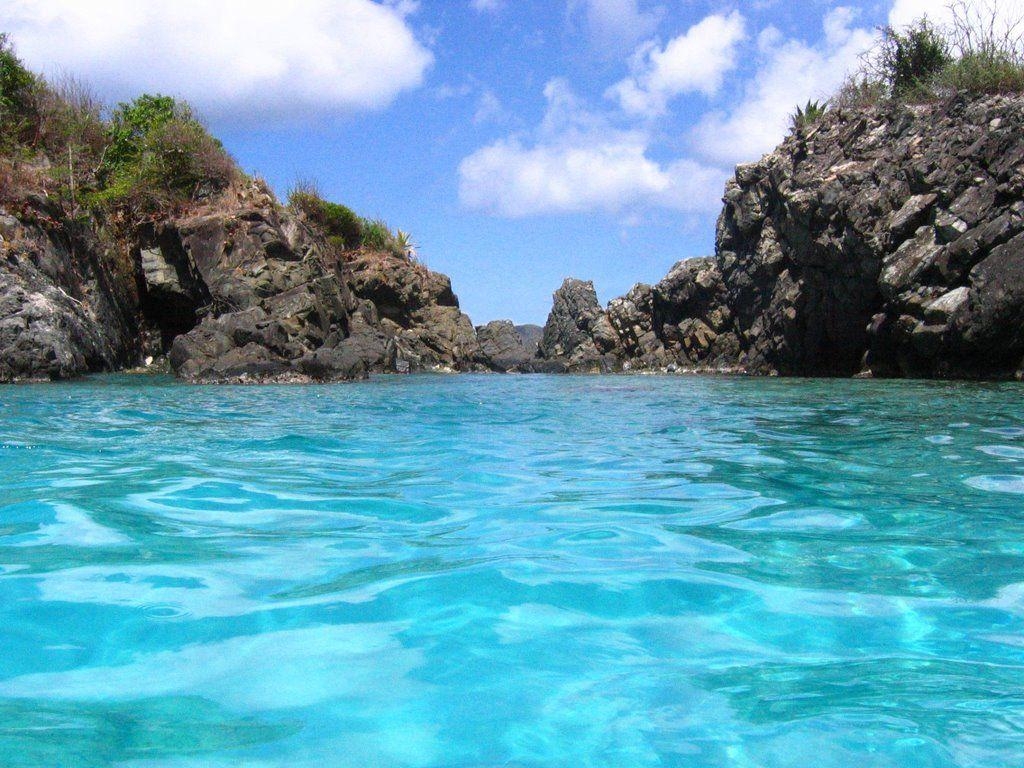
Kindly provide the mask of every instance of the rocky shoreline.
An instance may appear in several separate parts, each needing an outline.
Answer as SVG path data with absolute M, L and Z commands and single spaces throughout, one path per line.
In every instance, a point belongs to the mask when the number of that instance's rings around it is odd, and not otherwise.
M 328 381 L 361 378 L 371 373 L 435 370 L 505 370 L 533 357 L 512 323 L 494 323 L 477 329 L 461 310 L 448 277 L 430 270 L 412 258 L 387 251 L 345 251 L 332 247 L 304 217 L 279 204 L 262 184 L 249 181 L 192 208 L 186 215 L 146 222 L 133 228 L 125 243 L 102 224 L 76 228 L 44 198 L 30 196 L 0 216 L 0 381 L 62 380 L 90 372 L 136 368 L 148 358 L 167 358 L 175 374 L 186 381 L 219 383 Z
M 590 282 L 568 279 L 556 293 L 544 330 L 499 320 L 477 328 L 461 310 L 450 280 L 406 255 L 368 249 L 340 250 L 300 212 L 282 206 L 260 182 L 242 180 L 174 215 L 132 224 L 69 216 L 43 196 L 29 193 L 0 205 L 0 381 L 68 379 L 85 373 L 129 369 L 165 355 L 177 376 L 191 382 L 336 381 L 389 372 L 704 372 L 799 376 L 852 376 L 1008 379 L 1024 377 L 1024 96 L 999 96 L 916 106 L 892 105 L 829 112 L 813 125 L 803 126 L 757 163 L 739 166 L 725 190 L 713 257 L 683 260 L 654 286 L 641 284 L 602 307 Z
M 829 112 L 817 123 L 795 132 L 760 162 L 739 166 L 724 193 L 724 208 L 718 220 L 715 257 L 682 260 L 656 286 L 640 285 L 601 308 L 591 283 L 568 279 L 557 292 L 540 351 L 542 358 L 565 360 L 570 371 L 678 370 L 796 376 L 857 376 L 982 379 L 1024 378 L 1024 97 L 1018 95 L 956 100 L 923 105 L 895 105 Z

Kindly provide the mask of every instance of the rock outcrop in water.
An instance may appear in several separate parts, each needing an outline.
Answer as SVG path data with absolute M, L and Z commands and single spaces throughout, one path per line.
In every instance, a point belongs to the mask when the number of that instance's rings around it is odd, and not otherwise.
M 987 378 L 1022 377 L 1024 369 L 1024 96 L 1002 96 L 935 104 L 836 111 L 786 139 L 779 148 L 756 163 L 740 166 L 727 186 L 718 223 L 715 257 L 682 261 L 656 286 L 640 285 L 602 310 L 583 282 L 569 281 L 557 292 L 540 354 L 563 358 L 572 369 L 741 371 L 759 374 L 848 376 L 853 375 Z
M 127 237 L 115 238 L 100 222 L 79 226 L 42 198 L 30 197 L 6 204 L 0 222 L 0 380 L 64 379 L 91 371 L 118 370 L 167 353 L 173 370 L 182 378 L 198 382 L 248 382 L 352 379 L 374 372 L 495 368 L 481 362 L 475 328 L 459 306 L 448 279 L 406 256 L 369 250 L 343 251 L 333 248 L 303 216 L 279 205 L 261 184 L 249 181 L 190 207 L 186 213 L 145 221 L 132 227 Z
M 455 371 L 721 371 L 787 375 L 851 375 L 998 378 L 1024 377 L 1024 97 L 1002 96 L 937 104 L 836 111 L 787 138 L 777 150 L 755 163 L 738 167 L 725 192 L 714 257 L 680 261 L 657 285 L 639 285 L 602 308 L 591 283 L 568 279 L 557 292 L 544 330 L 499 321 L 476 328 L 460 308 L 449 279 L 397 251 L 344 248 L 303 211 L 280 205 L 262 184 L 239 177 L 226 187 L 203 193 L 171 212 L 126 220 L 115 213 L 69 211 L 36 189 L 0 188 L 0 380 L 63 379 L 91 371 L 120 370 L 166 354 L 176 374 L 190 381 L 318 381 L 357 378 L 372 372 Z

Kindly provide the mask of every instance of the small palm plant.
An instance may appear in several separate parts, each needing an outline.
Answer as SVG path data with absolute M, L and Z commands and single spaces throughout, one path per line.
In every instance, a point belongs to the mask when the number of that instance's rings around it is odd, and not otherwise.
M 411 234 L 398 228 L 394 240 L 396 248 L 404 255 L 410 259 L 415 258 L 417 247 L 413 241 Z
M 823 117 L 828 108 L 828 101 L 823 102 L 808 100 L 805 106 L 801 107 L 798 105 L 795 112 L 790 116 L 791 127 L 794 132 L 799 132 L 816 123 Z

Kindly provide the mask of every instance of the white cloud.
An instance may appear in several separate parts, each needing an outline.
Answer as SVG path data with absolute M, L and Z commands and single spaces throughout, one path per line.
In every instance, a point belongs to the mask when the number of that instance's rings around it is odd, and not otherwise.
M 204 114 L 264 119 L 312 112 L 369 110 L 385 107 L 402 91 L 419 86 L 433 58 L 408 25 L 406 15 L 415 11 L 418 3 L 400 0 L 384 4 L 361 0 L 309 0 L 284 4 L 273 0 L 152 0 L 145 2 L 126 0 L 0 0 L 0 13 L 24 60 L 37 70 L 70 72 L 85 79 L 110 98 L 123 99 L 151 90 L 189 98 Z
M 934 0 L 896 0 L 889 15 L 889 23 L 896 27 L 906 26 L 925 16 L 931 21 L 938 24 L 947 24 L 952 18 L 952 11 L 947 3 L 941 3 Z M 1006 24 L 1012 24 L 1024 18 L 1024 0 L 966 0 L 964 7 L 970 15 L 980 14 L 982 19 L 994 19 L 1005 28 Z
M 506 122 L 509 116 L 500 99 L 491 90 L 486 90 L 480 96 L 477 102 L 477 106 L 473 118 L 473 124 L 478 126 L 490 123 L 499 123 Z
M 527 143 L 520 137 L 509 137 L 482 148 L 463 160 L 460 166 L 460 200 L 469 208 L 514 218 L 536 215 L 603 211 L 615 213 L 660 206 L 687 212 L 712 212 L 718 208 L 726 173 L 685 158 L 664 164 L 649 157 L 650 137 L 642 130 L 617 130 L 601 116 L 588 111 L 563 80 L 553 80 L 544 88 L 549 107 L 534 143 Z
M 761 59 L 754 77 L 744 88 L 744 96 L 733 110 L 706 115 L 692 134 L 696 148 L 703 157 L 713 162 L 732 164 L 755 160 L 778 144 L 788 130 L 789 117 L 797 105 L 812 99 L 828 98 L 860 63 L 860 55 L 874 43 L 876 32 L 852 26 L 856 12 L 842 6 L 829 12 L 823 20 L 824 39 L 816 45 L 809 45 L 801 41 L 784 39 L 777 30 L 770 28 L 759 34 L 758 45 Z
M 680 94 L 699 92 L 709 96 L 713 95 L 721 88 L 726 74 L 737 66 L 737 46 L 745 37 L 745 21 L 738 11 L 727 15 L 713 15 L 706 17 L 683 34 L 673 39 L 662 49 L 652 42 L 642 47 L 633 58 L 632 75 L 609 88 L 607 95 L 617 100 L 626 112 L 639 115 L 659 115 L 664 113 L 670 100 Z
M 499 10 L 504 4 L 503 0 L 471 0 L 470 6 L 477 12 L 493 12 Z
M 610 57 L 630 50 L 636 42 L 654 33 L 664 15 L 664 9 L 659 7 L 648 10 L 641 10 L 639 0 L 569 0 L 569 17 L 582 15 L 592 46 Z

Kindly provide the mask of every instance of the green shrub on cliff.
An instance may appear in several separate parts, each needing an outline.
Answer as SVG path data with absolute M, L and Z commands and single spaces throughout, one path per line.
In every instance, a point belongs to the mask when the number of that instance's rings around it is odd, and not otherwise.
M 289 193 L 288 201 L 291 208 L 304 214 L 309 222 L 321 232 L 330 243 L 340 250 L 354 250 L 360 248 L 390 252 L 396 255 L 412 257 L 415 247 L 409 234 L 400 230 L 394 233 L 383 219 L 370 219 L 361 217 L 346 206 L 325 200 L 313 182 L 298 182 Z
M 929 94 L 936 78 L 953 60 L 950 44 L 945 34 L 926 19 L 921 19 L 911 26 L 901 29 L 886 26 L 882 31 L 882 38 L 872 64 L 879 76 L 888 86 L 892 95 L 898 98 L 912 98 Z
M 828 103 L 836 110 L 849 109 L 859 109 L 875 105 L 885 100 L 888 96 L 888 90 L 883 82 L 861 75 L 850 75 Z
M 6 196 L 17 196 L 17 185 L 37 188 L 53 200 L 62 203 L 72 216 L 82 209 L 118 207 L 149 213 L 176 206 L 226 187 L 239 173 L 236 164 L 196 118 L 188 106 L 162 95 L 145 95 L 117 107 L 106 121 L 102 104 L 83 84 L 68 78 L 52 83 L 26 70 L 6 35 L 0 33 L 0 153 L 4 155 Z
M 362 219 L 347 206 L 325 200 L 312 183 L 298 183 L 289 194 L 289 205 L 305 214 L 308 220 L 322 231 L 332 245 L 342 250 L 356 249 L 362 244 L 363 238 Z
M 879 44 L 866 54 L 863 75 L 849 80 L 832 100 L 834 104 L 855 106 L 864 102 L 871 103 L 883 95 L 899 101 L 919 101 L 956 94 L 975 95 L 1024 91 L 1024 18 L 1008 23 L 995 4 L 978 4 L 957 0 L 950 5 L 952 20 L 949 26 L 937 27 L 924 18 L 905 28 L 884 27 Z
M 958 56 L 944 70 L 938 79 L 938 86 L 958 92 L 983 93 L 1024 92 L 1024 16 L 1012 23 L 998 23 L 993 10 L 970 5 L 961 0 L 953 5 L 953 22 L 948 34 L 951 46 L 958 52 Z
M 126 103 L 120 104 L 113 114 L 107 130 L 108 145 L 97 175 L 100 187 L 90 200 L 95 205 L 127 205 L 147 210 L 159 209 L 192 199 L 201 193 L 210 193 L 225 188 L 238 173 L 237 167 L 220 144 L 194 116 L 190 108 L 168 96 L 146 94 Z
M 66 160 L 68 151 L 71 150 L 73 165 L 82 167 L 82 171 L 95 170 L 107 147 L 107 128 L 103 118 L 103 105 L 87 86 L 73 78 L 67 77 L 53 83 L 41 81 L 35 95 L 35 108 L 38 119 L 38 129 L 35 137 L 38 147 L 52 158 Z
M 798 105 L 795 111 L 790 117 L 791 129 L 796 132 L 802 131 L 818 122 L 824 115 L 828 108 L 828 102 L 813 101 L 809 100 L 804 107 Z
M 381 219 L 362 219 L 363 231 L 363 243 L 368 248 L 376 250 L 391 250 L 393 241 L 393 236 L 387 223 Z
M 0 33 L 0 148 L 7 152 L 15 145 L 24 141 L 35 122 L 34 108 L 37 79 L 34 74 L 27 70 L 17 56 L 6 34 Z

